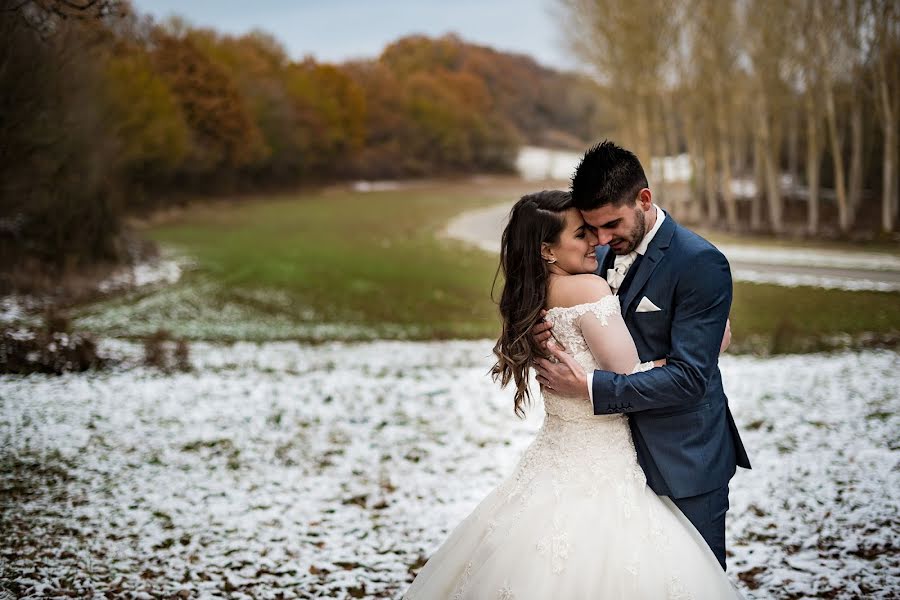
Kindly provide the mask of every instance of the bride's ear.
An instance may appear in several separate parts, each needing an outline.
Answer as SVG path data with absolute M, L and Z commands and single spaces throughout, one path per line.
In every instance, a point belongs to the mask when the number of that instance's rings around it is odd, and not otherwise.
M 542 259 L 551 264 L 556 263 L 556 258 L 553 254 L 553 250 L 547 242 L 541 244 L 541 253 Z

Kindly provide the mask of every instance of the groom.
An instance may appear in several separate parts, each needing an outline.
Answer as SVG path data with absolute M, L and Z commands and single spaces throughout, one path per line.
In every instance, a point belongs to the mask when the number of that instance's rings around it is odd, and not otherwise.
M 574 204 L 580 209 L 586 222 L 597 229 L 598 245 L 599 276 L 605 277 L 619 298 L 623 316 L 636 345 L 641 362 L 666 357 L 665 366 L 626 376 L 597 369 L 589 377 L 576 361 L 549 340 L 552 323 L 537 325 L 534 337 L 556 357 L 557 362 L 538 359 L 538 382 L 560 394 L 591 399 L 595 415 L 628 413 L 636 451 L 650 488 L 659 495 L 669 496 L 701 534 L 725 569 L 725 515 L 728 509 L 728 484 L 737 467 L 751 468 L 729 408 L 717 362 L 732 298 L 732 282 L 728 261 L 711 243 L 676 223 L 672 217 L 654 205 L 645 174 L 635 155 L 607 140 L 586 152 L 574 175 L 571 188 Z

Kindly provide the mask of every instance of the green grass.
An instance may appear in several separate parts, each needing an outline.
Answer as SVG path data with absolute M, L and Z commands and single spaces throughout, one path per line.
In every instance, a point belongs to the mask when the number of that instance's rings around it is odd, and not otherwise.
M 192 258 L 198 266 L 174 286 L 150 292 L 134 293 L 83 308 L 76 321 L 82 327 L 108 336 L 144 336 L 162 327 L 181 337 L 212 340 L 337 339 L 406 338 L 414 339 L 495 337 L 498 332 L 497 311 L 489 295 L 498 257 L 438 236 L 449 219 L 462 211 L 518 198 L 531 184 L 506 182 L 494 183 L 446 183 L 392 191 L 361 193 L 344 190 L 326 190 L 293 195 L 193 205 L 167 222 L 148 227 L 143 234 Z M 854 292 L 736 283 L 732 315 L 735 351 L 777 352 L 821 349 L 869 338 L 897 338 L 900 331 L 900 293 Z
M 735 282 L 731 315 L 733 338 L 733 351 L 765 353 L 806 352 L 847 346 L 895 344 L 900 337 L 900 293 L 831 290 L 811 287 L 792 288 L 772 285 Z
M 191 338 L 300 339 L 394 337 L 429 338 L 494 336 L 497 330 L 496 307 L 489 296 L 498 258 L 438 235 L 451 217 L 465 210 L 517 197 L 522 190 L 492 187 L 482 191 L 475 185 L 451 184 L 395 191 L 366 193 L 334 191 L 193 206 L 172 222 L 147 229 L 143 234 L 194 259 L 199 266 L 171 290 L 106 302 L 83 313 L 81 322 L 89 328 L 117 335 L 142 334 L 158 325 Z

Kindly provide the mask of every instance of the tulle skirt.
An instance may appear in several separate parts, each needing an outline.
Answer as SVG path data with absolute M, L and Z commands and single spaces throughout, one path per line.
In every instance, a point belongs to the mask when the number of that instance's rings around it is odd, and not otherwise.
M 657 496 L 648 486 L 636 460 L 626 424 L 616 435 L 628 435 L 629 452 L 610 453 L 610 444 L 593 449 L 571 443 L 579 436 L 563 435 L 546 425 L 526 452 L 514 473 L 483 500 L 426 563 L 403 598 L 410 600 L 467 599 L 531 600 L 624 599 L 717 600 L 740 597 L 699 533 L 669 498 Z M 596 439 L 597 431 L 591 431 L 584 439 Z

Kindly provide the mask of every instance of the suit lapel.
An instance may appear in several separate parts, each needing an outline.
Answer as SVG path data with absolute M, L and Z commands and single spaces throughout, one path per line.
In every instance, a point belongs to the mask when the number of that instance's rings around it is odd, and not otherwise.
M 627 313 L 629 306 L 648 281 L 656 267 L 665 255 L 665 251 L 669 246 L 676 227 L 674 220 L 666 212 L 666 218 L 651 241 L 643 259 L 639 265 L 634 278 L 621 301 L 621 306 L 623 315 Z
M 608 246 L 597 246 L 595 250 L 598 260 L 598 269 L 597 274 L 605 279 L 608 269 L 612 267 L 615 257 L 615 255 Z
M 629 269 L 625 277 L 616 293 L 621 298 L 625 298 L 632 283 L 640 270 L 640 265 L 644 259 L 643 255 L 638 254 L 635 258 L 635 261 Z

